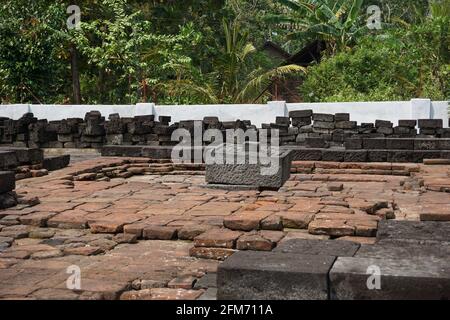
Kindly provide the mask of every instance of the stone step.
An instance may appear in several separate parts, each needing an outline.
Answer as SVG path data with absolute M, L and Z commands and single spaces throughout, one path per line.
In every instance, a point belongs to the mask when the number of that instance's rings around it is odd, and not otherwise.
M 420 259 L 415 258 L 409 259 L 397 259 L 350 257 L 338 257 L 330 272 L 330 298 L 338 300 L 427 300 L 447 300 L 450 296 L 450 265 L 447 258 L 443 259 L 434 258 Z
M 412 260 L 417 259 L 427 259 L 431 257 L 441 259 L 449 259 L 450 255 L 450 242 L 443 242 L 433 243 L 417 240 L 419 241 L 386 241 L 372 245 L 368 244 L 362 244 L 354 257 L 367 258 L 392 259 L 408 259 Z
M 8 147 L 10 146 L 6 147 L 0 147 L 0 151 L 11 151 L 15 153 L 19 164 L 37 164 L 42 163 L 42 162 L 44 158 L 43 150 L 35 148 Z
M 333 264 L 335 257 L 330 256 L 298 254 L 278 252 L 269 252 L 239 251 L 230 257 L 218 267 L 217 283 L 218 287 L 217 296 L 218 300 L 315 300 L 328 300 L 328 272 Z
M 272 251 L 277 252 L 311 255 L 336 256 L 340 256 L 351 257 L 355 255 L 361 245 L 353 242 L 344 241 L 326 240 L 304 239 L 293 239 L 280 242 L 280 244 Z
M 377 236 L 377 241 L 394 240 L 406 241 L 413 240 L 438 241 L 445 241 L 450 242 L 450 222 L 424 221 L 409 221 L 387 220 L 383 220 L 379 222 Z

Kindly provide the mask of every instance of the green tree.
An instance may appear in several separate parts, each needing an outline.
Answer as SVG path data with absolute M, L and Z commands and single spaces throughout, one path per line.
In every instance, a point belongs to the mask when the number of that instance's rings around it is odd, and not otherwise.
M 140 101 L 158 100 L 157 85 L 165 80 L 180 78 L 183 71 L 190 68 L 191 59 L 183 53 L 183 48 L 195 43 L 198 36 L 192 31 L 192 26 L 188 24 L 180 29 L 177 35 L 152 33 L 151 23 L 143 18 L 141 11 L 134 11 L 127 4 L 127 0 L 101 0 L 97 10 L 102 14 L 94 19 L 82 22 L 80 31 L 73 33 L 73 39 L 79 51 L 86 59 L 92 73 L 84 76 L 82 92 L 87 92 L 93 102 L 124 103 L 134 103 Z
M 448 17 L 429 18 L 424 24 L 414 25 L 407 29 L 392 29 L 384 35 L 366 37 L 351 52 L 342 52 L 333 57 L 327 58 L 318 65 L 310 68 L 307 76 L 300 90 L 306 101 L 359 101 L 382 100 L 408 100 L 412 98 L 430 98 L 434 100 L 446 100 L 450 98 L 450 63 L 449 54 L 450 42 L 448 30 L 450 25 L 450 21 Z
M 65 26 L 65 7 L 59 2 L 41 0 L 43 1 L 7 0 L 0 5 L 0 99 L 2 103 L 52 103 L 65 101 L 68 88 L 67 77 L 69 73 L 69 62 L 67 52 L 64 46 L 64 40 L 60 33 L 54 30 L 59 30 Z
M 326 41 L 327 45 L 328 53 L 331 54 L 347 49 L 355 43 L 358 37 L 368 30 L 362 20 L 361 9 L 363 4 L 363 0 L 277 0 L 286 7 L 285 13 L 276 15 L 272 14 L 267 16 L 267 20 L 278 25 L 288 25 L 292 30 L 288 37 L 289 38 L 308 40 L 308 41 L 321 39 Z

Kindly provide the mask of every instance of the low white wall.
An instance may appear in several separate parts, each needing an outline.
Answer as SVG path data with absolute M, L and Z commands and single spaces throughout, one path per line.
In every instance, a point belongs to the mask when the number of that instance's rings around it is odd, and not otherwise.
M 141 110 L 134 105 L 30 105 L 30 111 L 39 119 L 46 119 L 50 121 L 71 118 L 83 118 L 87 112 L 95 110 L 101 112 L 101 114 L 107 118 L 111 114 L 118 113 L 122 117 L 133 117 L 137 115 L 143 115 L 136 112 Z M 152 114 L 154 111 L 150 108 L 145 114 Z
M 27 104 L 20 104 L 4 105 L 0 104 L 0 117 L 6 117 L 12 119 L 18 119 L 24 114 L 28 112 L 29 112 L 29 105 Z
M 39 119 L 58 120 L 69 118 L 84 118 L 86 112 L 98 110 L 106 117 L 116 112 L 122 117 L 133 117 L 139 115 L 171 116 L 174 123 L 183 120 L 200 120 L 207 116 L 217 116 L 221 121 L 246 120 L 251 120 L 253 124 L 259 126 L 263 123 L 269 123 L 274 122 L 277 116 L 288 116 L 289 111 L 311 109 L 317 113 L 350 113 L 352 120 L 361 123 L 373 123 L 376 119 L 392 121 L 396 125 L 401 119 L 443 119 L 444 127 L 448 127 L 448 101 L 431 101 L 427 99 L 414 99 L 410 101 L 386 102 L 360 102 L 338 103 L 287 103 L 279 101 L 262 104 L 218 105 L 155 105 L 151 103 L 132 105 L 0 105 L 0 117 L 6 117 L 18 120 L 24 113 L 31 112 Z

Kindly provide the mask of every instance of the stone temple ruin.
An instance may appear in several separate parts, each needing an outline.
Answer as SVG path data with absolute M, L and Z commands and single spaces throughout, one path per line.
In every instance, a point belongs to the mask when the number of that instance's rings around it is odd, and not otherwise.
M 248 120 L 222 121 L 216 117 L 175 122 L 168 116 L 147 115 L 129 118 L 110 113 L 107 120 L 99 111 L 90 111 L 85 117 L 48 121 L 27 113 L 17 120 L 0 117 L 0 299 L 22 298 L 41 299 L 317 299 L 450 299 L 450 132 L 441 119 L 404 119 L 395 124 L 382 120 L 358 124 L 346 113 L 330 114 L 314 113 L 310 110 L 296 110 L 258 128 Z M 241 163 L 210 163 L 203 158 L 196 162 L 172 161 L 172 151 L 179 141 L 172 141 L 172 133 L 181 128 L 191 133 L 215 129 L 222 133 L 225 141 L 227 130 L 278 129 L 280 148 L 268 158 L 279 164 L 276 170 L 262 175 L 268 163 L 245 161 Z M 82 281 L 82 288 L 66 288 L 67 266 L 80 266 Z M 216 152 L 251 153 L 247 143 L 240 152 L 238 146 L 226 143 L 214 148 Z M 189 146 L 183 151 L 203 154 L 211 145 L 203 140 L 201 144 Z M 382 289 L 377 289 L 376 281 L 368 285 L 367 277 L 379 271 Z

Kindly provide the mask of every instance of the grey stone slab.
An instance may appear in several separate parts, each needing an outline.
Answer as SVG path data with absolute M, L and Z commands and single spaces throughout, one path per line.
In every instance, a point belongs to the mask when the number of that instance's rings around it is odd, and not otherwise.
M 311 117 L 313 115 L 313 111 L 311 110 L 294 110 L 289 112 L 289 117 L 292 118 L 302 118 Z
M 346 138 L 345 141 L 344 145 L 346 149 L 351 150 L 357 150 L 362 149 L 363 145 L 362 139 L 360 138 Z
M 393 259 L 427 259 L 430 257 L 445 259 L 450 259 L 450 242 L 439 242 L 431 243 L 414 241 L 414 242 L 403 241 L 391 242 L 390 241 L 373 244 L 362 244 L 355 256 L 356 257 L 370 258 Z
M 393 150 L 413 150 L 414 148 L 414 139 L 405 139 L 391 138 L 387 138 L 386 141 L 386 149 Z
M 260 187 L 259 187 L 255 185 L 236 185 L 216 184 L 203 184 L 205 185 L 200 185 L 200 187 L 205 188 L 212 189 L 216 189 L 232 191 L 243 191 L 256 190 L 260 190 Z
M 334 122 L 318 121 L 314 121 L 313 127 L 316 128 L 322 129 L 326 129 L 330 130 L 335 129 L 335 124 Z
M 381 220 L 378 225 L 377 240 L 392 239 L 401 239 L 399 240 L 407 239 L 420 240 L 443 241 L 450 241 L 450 222 L 422 221 L 408 221 L 386 220 Z
M 143 147 L 141 146 L 123 146 L 109 145 L 105 145 L 101 150 L 101 155 L 104 156 L 108 156 L 129 157 L 142 157 L 142 151 Z
M 418 138 L 414 139 L 414 150 L 438 150 L 440 149 L 439 144 L 439 139 L 429 139 Z
M 367 160 L 367 151 L 365 150 L 346 150 L 344 160 L 346 162 L 366 162 Z
M 306 148 L 302 147 L 290 147 L 281 149 L 285 149 L 293 151 L 291 153 L 292 161 L 320 161 L 322 158 L 322 149 L 317 148 L 311 149 Z
M 277 189 L 283 186 L 290 176 L 291 162 L 291 158 L 290 151 L 285 151 L 272 153 L 266 160 L 271 163 L 266 164 L 262 162 L 259 154 L 251 151 L 246 151 L 239 149 L 235 150 L 233 146 L 224 145 L 215 149 L 216 154 L 223 152 L 224 164 L 206 163 L 205 179 L 208 184 L 239 185 L 243 185 L 256 186 L 261 189 Z M 237 156 L 243 156 L 243 164 L 237 161 Z M 230 156 L 235 164 L 229 163 Z M 254 162 L 249 160 L 254 158 Z
M 334 122 L 334 115 L 332 114 L 314 113 L 313 112 L 312 119 L 315 121 L 333 122 Z
M 322 240 L 307 239 L 294 239 L 281 242 L 273 251 L 274 252 L 293 253 L 297 254 L 314 255 L 337 256 L 344 256 L 349 257 L 353 256 L 357 252 L 360 245 L 356 243 L 348 241 Z
M 0 169 L 12 169 L 18 166 L 19 163 L 18 162 L 15 152 L 12 151 L 0 150 Z
M 415 128 L 417 124 L 417 120 L 400 120 L 399 119 L 398 124 L 400 127 Z
M 440 139 L 439 140 L 439 149 L 442 150 L 450 150 L 450 139 L 448 138 L 442 138 Z
M 350 114 L 348 113 L 336 113 L 335 116 L 335 121 L 337 122 L 346 121 L 350 121 Z
M 61 169 L 68 166 L 70 162 L 70 155 L 62 155 L 60 156 L 56 156 L 45 158 L 44 159 L 42 164 L 43 168 L 49 170 L 47 171 L 52 171 Z
M 415 150 L 414 149 L 413 154 L 412 162 L 423 162 L 424 159 L 437 159 L 441 158 L 441 151 L 437 150 Z
M 386 159 L 390 162 L 400 163 L 404 163 L 413 162 L 414 156 L 413 150 L 390 150 L 388 153 L 388 159 Z
M 386 139 L 384 138 L 366 138 L 368 139 L 363 139 L 363 147 L 364 149 L 373 150 L 382 150 L 386 149 Z
M 383 120 L 376 120 L 375 123 L 375 127 L 378 128 L 391 128 L 393 127 L 393 123 L 389 121 Z
M 328 272 L 333 264 L 335 258 L 330 256 L 291 254 L 293 253 L 240 251 L 230 257 L 218 267 L 218 300 L 224 300 L 228 299 L 233 300 L 324 300 L 328 299 Z
M 357 128 L 357 122 L 355 121 L 339 121 L 335 123 L 335 126 L 337 129 L 341 129 L 352 130 Z
M 0 151 L 13 151 L 16 155 L 17 159 L 20 164 L 38 164 L 42 162 L 44 157 L 43 152 L 43 150 L 35 148 L 17 147 L 0 147 Z
M 338 257 L 329 274 L 330 280 L 330 295 L 331 299 L 343 300 L 389 300 L 393 299 L 406 300 L 417 299 L 421 300 L 428 299 L 434 299 L 445 300 L 450 299 L 450 265 L 448 259 L 429 258 L 425 259 L 388 259 L 348 257 Z M 369 277 L 373 276 L 374 267 L 380 271 L 380 289 L 369 289 L 368 285 L 375 283 Z
M 420 119 L 419 121 L 418 119 L 418 124 L 419 128 L 434 129 L 443 128 L 443 120 L 441 119 Z
M 369 162 L 386 162 L 388 158 L 388 153 L 390 153 L 386 150 L 368 150 L 367 153 Z
M 320 137 L 306 137 L 305 140 L 306 146 L 310 148 L 326 148 L 327 144 L 327 143 L 324 138 Z
M 322 161 L 327 161 L 340 162 L 344 161 L 345 153 L 345 152 L 346 151 L 342 150 L 324 149 L 322 152 Z
M 14 172 L 10 171 L 0 171 L 0 194 L 6 193 L 11 191 L 15 189 L 15 176 Z

